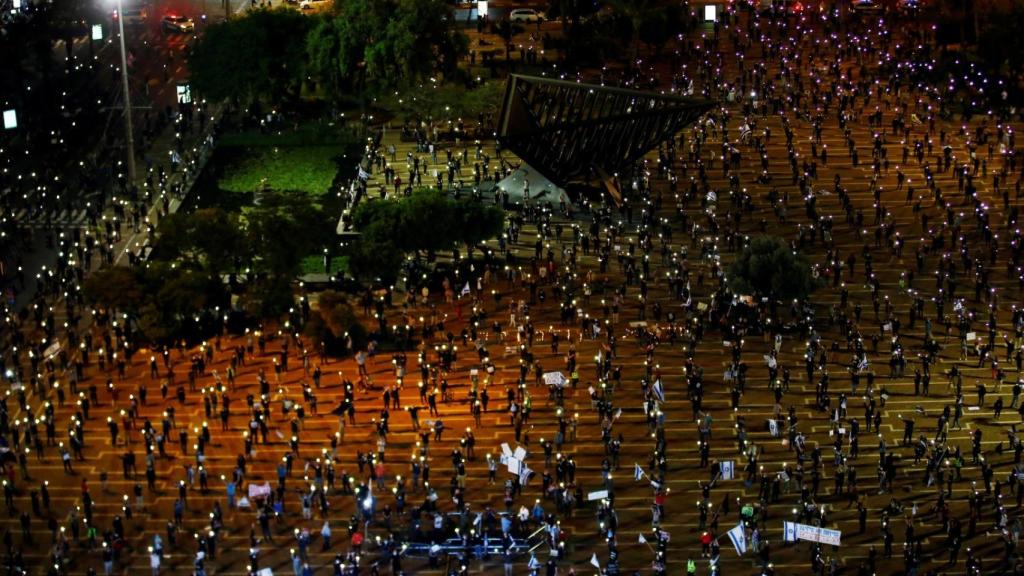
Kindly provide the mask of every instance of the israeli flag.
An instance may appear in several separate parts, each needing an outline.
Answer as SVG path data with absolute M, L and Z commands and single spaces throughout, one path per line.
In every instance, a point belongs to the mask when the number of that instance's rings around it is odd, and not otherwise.
M 857 365 L 858 371 L 864 372 L 868 370 L 870 365 L 869 361 L 866 356 L 862 356 Z
M 720 463 L 721 469 L 721 476 L 723 480 L 730 480 L 734 479 L 735 475 L 734 465 L 734 461 L 724 461 Z
M 779 432 L 778 422 L 773 418 L 768 420 L 769 429 L 772 437 L 777 437 L 780 435 Z
M 652 389 L 653 393 L 660 403 L 665 401 L 663 387 L 660 379 L 657 379 Z
M 642 478 L 645 474 L 641 467 L 640 468 L 639 464 L 635 463 L 635 480 L 638 481 Z
M 742 522 L 741 522 L 727 533 L 738 555 L 742 556 L 747 550 L 747 543 L 744 528 Z
M 797 524 L 793 522 L 784 521 L 784 529 L 783 536 L 785 542 L 797 542 Z

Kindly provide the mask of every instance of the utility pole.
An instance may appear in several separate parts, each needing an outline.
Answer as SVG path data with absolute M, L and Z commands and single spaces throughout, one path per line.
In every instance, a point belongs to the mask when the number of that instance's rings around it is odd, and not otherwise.
M 128 179 L 129 186 L 133 186 L 136 181 L 136 172 L 131 99 L 126 55 L 124 25 L 124 16 L 122 0 L 117 1 L 119 40 L 122 71 L 126 139 Z

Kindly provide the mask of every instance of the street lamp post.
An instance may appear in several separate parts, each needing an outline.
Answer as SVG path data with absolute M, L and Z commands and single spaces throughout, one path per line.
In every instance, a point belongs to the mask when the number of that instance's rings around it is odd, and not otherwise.
M 126 139 L 128 176 L 129 186 L 134 185 L 136 178 L 136 172 L 134 148 L 134 141 L 132 119 L 132 113 L 125 43 L 124 24 L 124 17 L 122 0 L 117 0 L 118 25 L 123 89 Z

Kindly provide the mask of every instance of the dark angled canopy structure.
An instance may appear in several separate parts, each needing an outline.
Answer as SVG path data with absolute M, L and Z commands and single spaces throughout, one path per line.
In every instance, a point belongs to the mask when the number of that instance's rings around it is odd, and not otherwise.
M 498 138 L 501 144 L 553 182 L 563 187 L 574 181 L 586 180 L 593 170 L 603 174 L 615 173 L 627 168 L 660 143 L 670 139 L 685 126 L 693 122 L 714 106 L 713 102 L 701 99 L 522 75 L 513 75 L 508 78 L 499 125 Z

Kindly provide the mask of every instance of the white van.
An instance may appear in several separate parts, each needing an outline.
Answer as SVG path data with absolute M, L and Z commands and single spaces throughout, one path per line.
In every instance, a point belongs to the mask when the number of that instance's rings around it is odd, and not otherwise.
M 118 13 L 116 8 L 112 13 L 113 21 L 116 23 L 119 17 L 123 15 L 125 25 L 145 23 L 148 17 L 148 7 L 141 3 L 132 3 L 130 4 L 122 4 L 122 14 Z

